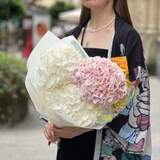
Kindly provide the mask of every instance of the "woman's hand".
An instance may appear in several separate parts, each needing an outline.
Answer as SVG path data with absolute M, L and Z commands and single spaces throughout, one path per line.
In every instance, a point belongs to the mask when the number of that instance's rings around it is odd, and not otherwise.
M 59 128 L 54 126 L 53 129 L 56 136 L 62 138 L 70 139 L 80 135 L 87 132 L 91 131 L 91 129 L 82 128 L 74 127 L 67 127 Z
M 59 138 L 63 138 L 70 139 L 80 135 L 89 131 L 91 131 L 91 129 L 82 128 L 74 127 L 67 127 L 59 128 L 55 126 L 55 125 L 51 123 L 47 123 L 45 127 L 44 128 L 44 134 L 47 140 L 53 143 L 55 143 Z
M 45 136 L 48 141 L 54 143 L 60 139 L 56 136 L 55 135 L 54 131 L 53 130 L 53 124 L 49 122 L 49 123 L 46 124 L 44 128 L 44 132 L 43 130 Z

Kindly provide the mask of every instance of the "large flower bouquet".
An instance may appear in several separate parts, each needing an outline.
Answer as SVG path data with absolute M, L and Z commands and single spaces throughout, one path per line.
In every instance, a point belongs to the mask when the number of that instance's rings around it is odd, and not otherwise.
M 54 36 L 51 32 L 47 32 L 46 34 L 32 52 L 27 62 L 28 72 L 26 78 L 26 87 L 37 110 L 39 112 L 49 120 L 59 127 L 68 126 L 72 126 L 88 128 L 96 128 L 94 129 L 102 128 L 105 124 L 109 122 L 125 107 L 134 94 L 134 90 L 131 84 L 127 78 L 128 70 L 126 57 L 109 59 L 97 57 L 88 57 L 83 49 L 75 39 L 71 36 L 61 40 Z

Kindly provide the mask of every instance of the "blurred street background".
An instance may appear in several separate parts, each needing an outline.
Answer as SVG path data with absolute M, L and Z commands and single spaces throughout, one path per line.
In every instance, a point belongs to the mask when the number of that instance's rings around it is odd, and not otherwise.
M 26 71 L 26 62 L 33 47 L 37 44 L 41 37 L 45 34 L 47 30 L 50 30 L 60 38 L 65 36 L 67 32 L 73 28 L 78 24 L 80 12 L 80 0 L 4 0 L 0 0 L 0 160 L 55 160 L 56 154 L 56 145 L 47 146 L 47 142 L 43 135 L 42 130 L 44 123 L 38 120 L 38 116 L 31 102 L 25 89 L 24 82 Z M 143 42 L 145 56 L 150 75 L 151 95 L 151 118 L 152 132 L 153 152 L 153 156 L 152 160 L 159 160 L 160 154 L 160 126 L 159 128 L 160 121 L 159 116 L 160 118 L 160 95 L 159 91 L 160 87 L 160 11 L 159 13 L 160 4 L 160 0 L 128 0 L 129 7 L 134 25 L 140 34 Z

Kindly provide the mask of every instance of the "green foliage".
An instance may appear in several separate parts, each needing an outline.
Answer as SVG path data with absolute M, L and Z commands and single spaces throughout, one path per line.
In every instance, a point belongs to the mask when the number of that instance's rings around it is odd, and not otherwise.
M 13 124 L 22 120 L 25 116 L 27 112 L 28 104 L 28 95 L 26 90 L 25 87 L 24 81 L 26 73 L 26 69 L 25 67 L 26 65 L 24 60 L 20 59 L 15 57 L 15 55 L 11 55 L 2 53 L 0 53 L 0 124 Z
M 12 19 L 13 18 L 17 17 L 18 18 L 24 15 L 25 11 L 25 9 L 21 1 L 22 0 L 0 0 L 0 20 L 4 20 L 8 18 Z
M 60 1 L 57 1 L 50 9 L 50 13 L 53 20 L 58 20 L 59 14 L 62 12 L 70 10 L 75 8 L 75 7 L 72 3 L 68 3 Z

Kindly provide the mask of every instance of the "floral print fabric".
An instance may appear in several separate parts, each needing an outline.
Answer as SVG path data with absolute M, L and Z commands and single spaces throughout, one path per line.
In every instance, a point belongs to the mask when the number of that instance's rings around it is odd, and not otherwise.
M 120 114 L 120 116 L 124 116 L 129 118 L 128 119 L 120 128 L 118 132 L 111 129 L 112 128 L 106 127 L 103 132 L 103 136 L 101 148 L 101 156 L 100 160 L 136 160 L 150 160 L 151 158 L 150 156 L 151 152 L 150 145 L 151 141 L 150 134 L 150 94 L 149 81 L 147 69 L 139 66 L 136 68 L 134 68 L 134 72 L 138 82 L 139 80 L 139 84 L 137 87 L 137 94 L 133 99 L 127 106 Z

